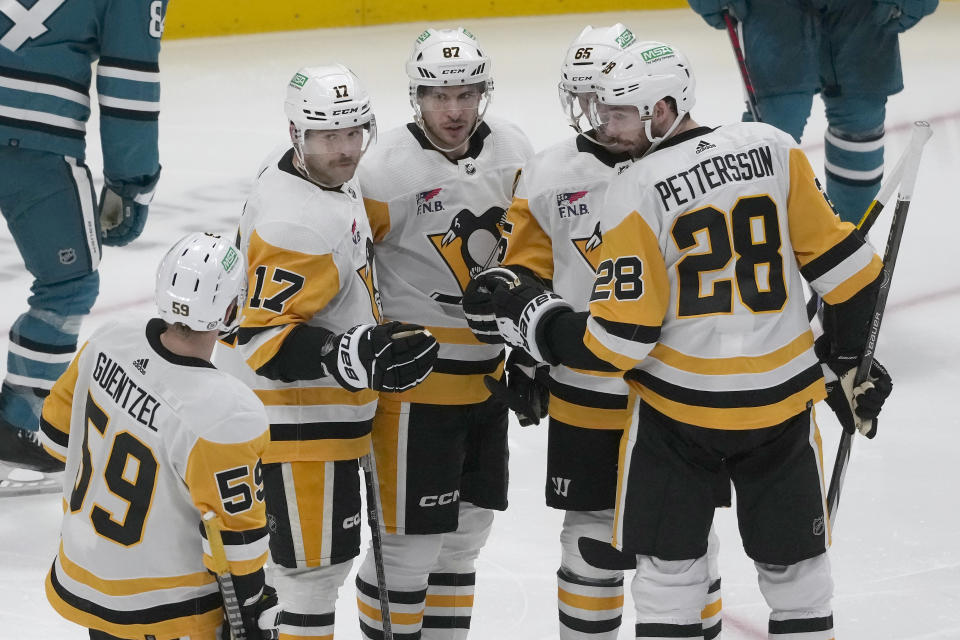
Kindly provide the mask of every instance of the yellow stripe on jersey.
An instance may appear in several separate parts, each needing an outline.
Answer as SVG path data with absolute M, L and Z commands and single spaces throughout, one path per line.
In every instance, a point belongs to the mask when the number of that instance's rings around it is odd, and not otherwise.
M 262 480 L 255 468 L 267 446 L 269 437 L 267 431 L 251 441 L 239 443 L 220 443 L 199 438 L 191 450 L 187 463 L 185 480 L 193 502 L 201 514 L 212 510 L 220 517 L 225 531 L 243 531 L 264 528 L 266 524 Z M 264 565 L 266 557 L 265 553 L 255 558 L 230 562 L 230 572 L 240 575 L 252 573 Z M 227 479 L 227 486 L 238 491 L 223 496 L 221 492 L 218 474 Z M 212 558 L 204 555 L 205 566 L 212 569 Z
M 660 249 L 657 237 L 638 211 L 633 211 L 622 219 L 615 227 L 604 232 L 597 278 L 590 304 L 590 312 L 593 317 L 607 319 L 618 323 L 656 327 L 661 326 L 668 307 L 670 296 L 670 287 L 664 259 Z
M 481 345 L 485 344 L 478 340 L 469 328 L 427 326 L 426 329 L 441 343 L 467 345 Z
M 241 329 L 294 325 L 308 321 L 328 304 L 340 290 L 340 275 L 332 254 L 319 255 L 303 253 L 275 246 L 266 241 L 254 229 L 249 240 L 248 251 L 248 276 L 250 287 L 241 325 Z M 255 353 L 247 356 L 249 366 L 255 371 L 276 354 L 288 332 L 284 331 L 271 337 L 266 343 L 259 345 Z
M 776 403 L 767 405 L 724 408 L 697 406 L 670 399 L 656 393 L 636 380 L 628 380 L 629 384 L 637 390 L 644 402 L 656 410 L 678 421 L 702 427 L 729 430 L 741 430 L 763 428 L 778 424 L 806 410 L 808 402 L 818 402 L 826 397 L 825 381 L 821 378 Z
M 875 280 L 883 268 L 882 258 L 875 254 L 872 258 L 870 263 L 831 291 L 823 296 L 824 302 L 831 305 L 842 303 L 848 300 L 866 286 Z
M 267 463 L 329 461 L 358 459 L 370 451 L 370 433 L 354 438 L 329 438 L 314 440 L 272 440 L 263 456 L 263 461 Z
M 198 587 L 215 582 L 215 577 L 210 572 L 204 571 L 178 576 L 123 579 L 110 579 L 102 578 L 78 565 L 68 558 L 61 541 L 59 552 L 59 558 L 65 574 L 72 579 L 85 585 L 103 594 L 111 596 L 129 596 L 157 590 L 185 587 Z
M 542 228 L 530 210 L 528 199 L 515 197 L 507 212 L 503 235 L 507 242 L 507 248 L 501 263 L 505 265 L 516 265 L 528 268 L 542 279 L 549 280 L 553 278 L 554 271 L 552 241 Z
M 77 383 L 78 375 L 78 362 L 88 344 L 84 343 L 67 368 L 54 384 L 43 404 L 41 419 L 49 425 L 44 429 L 45 433 L 50 427 L 56 432 L 48 435 L 51 439 L 61 440 L 69 436 L 74 391 Z M 45 445 L 45 449 L 63 462 L 64 457 L 59 450 L 55 452 Z
M 379 242 L 390 230 L 391 224 L 389 210 L 389 204 L 368 198 L 363 198 L 369 224 L 374 242 Z
M 635 395 L 631 394 L 627 409 L 607 409 L 581 406 L 561 399 L 551 393 L 548 408 L 548 412 L 550 417 L 566 424 L 582 428 L 606 430 L 624 430 L 629 423 L 632 414 Z
M 385 399 L 397 402 L 405 402 L 427 404 L 452 405 L 477 404 L 484 401 L 491 395 L 483 381 L 484 375 L 488 375 L 498 380 L 502 377 L 504 364 L 501 360 L 496 370 L 488 374 L 449 374 L 433 372 L 420 384 L 412 389 L 398 393 L 381 392 L 380 396 L 381 402 Z
M 649 358 L 654 358 L 665 364 L 677 369 L 701 375 L 730 375 L 760 373 L 774 370 L 788 363 L 795 358 L 800 356 L 814 346 L 813 333 L 808 330 L 786 345 L 772 352 L 759 356 L 738 356 L 722 358 L 702 358 L 682 353 L 662 343 L 658 343 L 649 354 Z
M 355 392 L 337 387 L 305 387 L 299 388 L 256 389 L 252 390 L 265 406 L 296 406 L 319 405 L 337 405 L 360 406 L 368 404 L 376 400 L 379 392 L 368 389 L 364 389 Z
M 584 346 L 599 358 L 609 363 L 621 371 L 626 371 L 632 369 L 640 362 L 640 358 L 635 358 L 623 355 L 612 348 L 608 348 L 604 341 L 607 336 L 604 336 L 601 327 L 595 326 L 599 336 L 594 335 L 588 320 L 583 339 Z

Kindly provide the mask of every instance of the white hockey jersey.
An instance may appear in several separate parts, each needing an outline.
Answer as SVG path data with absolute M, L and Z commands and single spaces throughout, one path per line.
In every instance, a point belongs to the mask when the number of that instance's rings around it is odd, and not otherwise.
M 474 134 L 466 156 L 455 163 L 433 148 L 417 125 L 411 124 L 386 132 L 361 163 L 359 174 L 377 253 L 379 280 L 385 318 L 425 325 L 440 343 L 438 359 L 430 376 L 416 388 L 399 394 L 386 394 L 394 400 L 438 404 L 469 404 L 484 401 L 490 394 L 481 380 L 485 374 L 499 378 L 502 373 L 503 347 L 478 342 L 469 329 L 462 312 L 461 297 L 471 277 L 491 262 L 519 170 L 532 154 L 530 143 L 522 130 L 504 121 L 483 122 Z
M 600 229 L 600 213 L 610 181 L 632 164 L 629 157 L 615 155 L 581 135 L 568 139 L 537 154 L 525 165 L 503 228 L 503 237 L 507 244 L 501 264 L 525 266 L 544 280 L 552 280 L 552 288 L 579 311 L 586 311 L 599 260 L 602 237 Z M 549 416 L 564 423 L 584 428 L 621 429 L 626 427 L 632 414 L 633 394 L 619 372 L 608 374 L 583 371 L 559 365 L 551 367 Z
M 95 332 L 54 386 L 44 405 L 41 424 L 43 445 L 50 454 L 67 462 L 64 478 L 64 514 L 59 552 L 45 581 L 48 600 L 61 615 L 78 624 L 124 638 L 143 637 L 147 634 L 168 638 L 199 634 L 215 629 L 222 621 L 221 597 L 215 579 L 204 567 L 212 567 L 212 558 L 205 553 L 201 515 L 213 509 L 225 525 L 223 536 L 231 572 L 241 576 L 261 569 L 267 559 L 268 545 L 260 457 L 267 444 L 267 422 L 263 407 L 248 388 L 206 361 L 172 354 L 159 340 L 166 324 L 156 318 L 145 324 L 108 325 Z
M 708 428 L 751 429 L 780 424 L 826 396 L 821 367 L 813 349 L 813 337 L 806 314 L 801 274 L 828 304 L 844 302 L 880 275 L 882 261 L 849 223 L 841 222 L 820 190 L 808 160 L 791 138 L 768 124 L 739 123 L 711 129 L 701 127 L 676 136 L 614 180 L 604 206 L 603 239 L 584 343 L 599 357 L 628 372 L 626 376 L 645 403 L 676 420 Z
M 248 260 L 249 290 L 234 350 L 221 342 L 214 362 L 247 383 L 265 405 L 270 423 L 270 442 L 264 462 L 338 460 L 358 458 L 370 452 L 370 433 L 378 395 L 374 390 L 349 391 L 341 387 L 333 376 L 285 382 L 259 375 L 255 372 L 277 354 L 285 338 L 300 323 L 320 327 L 339 334 L 356 325 L 380 323 L 380 309 L 371 235 L 359 188 L 354 179 L 335 189 L 323 188 L 303 177 L 292 165 L 293 148 L 273 153 L 259 172 L 239 223 L 239 243 Z

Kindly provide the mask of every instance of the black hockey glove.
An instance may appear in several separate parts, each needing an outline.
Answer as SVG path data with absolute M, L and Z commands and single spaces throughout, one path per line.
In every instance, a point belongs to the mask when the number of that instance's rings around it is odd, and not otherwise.
M 815 350 L 823 366 L 828 397 L 827 402 L 836 415 L 845 432 L 852 434 L 856 430 L 868 438 L 874 438 L 877 432 L 878 416 L 883 404 L 892 391 L 892 379 L 883 365 L 874 358 L 867 380 L 854 388 L 854 379 L 860 360 L 857 356 L 830 355 L 829 341 L 824 335 L 816 341 Z
M 349 390 L 356 391 L 367 388 L 380 391 L 397 392 L 412 388 L 421 382 L 431 373 L 439 348 L 436 339 L 422 326 L 393 321 L 382 325 L 358 325 L 344 333 L 332 337 L 320 354 L 326 371 L 335 377 L 340 385 Z
M 508 406 L 517 416 L 521 426 L 537 425 L 547 414 L 549 398 L 549 390 L 547 385 L 548 365 L 537 362 L 524 351 L 516 348 L 511 350 L 502 378 L 498 381 L 489 375 L 484 377 L 484 384 L 493 396 Z
M 276 640 L 279 636 L 279 618 L 282 607 L 279 603 L 276 590 L 268 585 L 264 585 L 262 591 L 241 605 L 240 610 L 243 625 L 247 640 Z M 222 627 L 221 640 L 233 640 L 229 622 L 225 621 Z
M 463 311 L 469 327 L 479 342 L 490 344 L 502 344 L 504 340 L 498 329 L 493 303 L 493 290 L 496 278 L 501 276 L 503 281 L 510 281 L 517 277 L 511 270 L 500 268 L 492 268 L 478 274 L 477 278 L 471 280 L 466 289 L 462 301 Z
M 538 342 L 538 332 L 553 315 L 567 311 L 572 311 L 572 307 L 560 296 L 546 289 L 542 283 L 531 278 L 520 278 L 505 268 L 496 268 L 481 273 L 476 277 L 481 283 L 494 290 L 493 303 L 499 331 L 507 343 L 522 349 L 538 362 L 557 364 L 546 345 Z M 505 276 L 504 272 L 513 275 L 512 279 Z

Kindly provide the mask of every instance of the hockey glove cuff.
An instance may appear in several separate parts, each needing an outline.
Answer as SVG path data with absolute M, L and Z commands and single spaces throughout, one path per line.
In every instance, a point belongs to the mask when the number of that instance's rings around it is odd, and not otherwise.
M 321 355 L 325 368 L 344 388 L 355 391 L 367 388 L 380 391 L 397 392 L 412 388 L 421 382 L 431 373 L 438 354 L 439 346 L 435 338 L 421 326 L 394 321 L 381 325 L 358 325 L 344 333 L 333 337 L 330 345 Z
M 499 381 L 490 376 L 484 376 L 484 384 L 494 397 L 502 402 L 517 415 L 521 426 L 537 425 L 547 414 L 549 401 L 548 374 L 549 366 L 534 361 L 532 357 L 519 349 L 513 349 L 508 357 L 503 377 Z
M 264 585 L 262 591 L 241 604 L 240 611 L 244 629 L 249 640 L 276 640 L 279 636 L 279 620 L 282 607 L 279 603 L 276 590 L 268 585 Z M 231 640 L 230 624 L 225 622 L 222 628 L 221 640 Z
M 875 23 L 890 32 L 901 33 L 913 27 L 924 17 L 934 12 L 938 5 L 938 0 L 874 0 L 873 17 Z
M 159 168 L 156 173 L 139 181 L 115 182 L 106 177 L 104 186 L 101 191 L 99 202 L 99 218 L 103 244 L 109 246 L 123 246 L 135 240 L 143 231 L 147 218 L 149 205 L 152 201 L 160 173 Z

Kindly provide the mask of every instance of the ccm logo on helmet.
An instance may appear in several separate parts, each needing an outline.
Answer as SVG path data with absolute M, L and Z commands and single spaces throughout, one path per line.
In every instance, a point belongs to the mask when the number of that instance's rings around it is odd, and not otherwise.
M 332 113 L 333 116 L 340 115 L 345 115 L 358 112 L 360 107 L 353 107 L 353 108 L 334 110 Z
M 419 506 L 424 507 L 430 507 L 446 505 L 458 500 L 459 500 L 459 490 L 455 490 L 452 492 L 446 493 L 439 495 L 423 496 L 419 502 Z
M 463 74 L 466 70 L 463 68 L 456 69 L 444 69 L 441 73 L 441 75 L 448 75 Z

